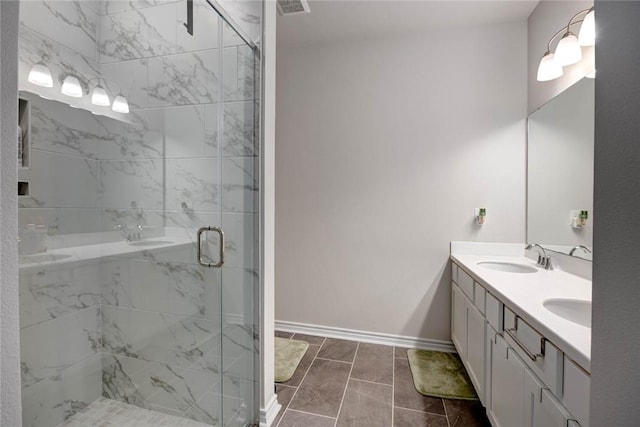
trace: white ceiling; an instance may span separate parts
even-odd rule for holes
[[[382,37],[452,28],[457,28],[526,20],[540,0],[508,0],[496,1],[474,0],[468,1],[446,0],[435,1],[431,0],[309,0],[311,14],[298,14],[278,17],[277,26],[277,42],[280,47],[294,46]]]

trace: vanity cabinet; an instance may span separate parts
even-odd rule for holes
[[[576,420],[571,415],[554,396],[549,389],[534,373],[513,347],[500,335],[496,333],[492,348],[491,375],[491,402],[488,411],[495,427],[567,427],[569,420]]]
[[[476,389],[481,401],[485,402],[484,390],[485,392],[485,343],[486,323],[484,317],[476,307],[472,306],[467,306],[467,355],[468,373]]]
[[[576,419],[582,427],[589,427],[590,380],[590,376],[569,358],[564,355],[563,386],[562,403]]]
[[[589,375],[571,360],[557,347],[517,315],[456,264],[452,262],[452,340],[456,348],[491,422],[494,427],[588,427],[589,389]]]
[[[495,350],[495,340],[497,333],[490,323],[486,322],[485,347],[485,399],[483,403],[490,419],[494,419],[492,405],[492,372],[493,354]]]
[[[471,286],[466,286],[471,294],[471,298],[454,282],[452,288],[452,339],[460,357],[467,370],[468,374],[481,401],[484,402],[485,378],[485,360],[486,322],[483,314],[474,302],[474,284],[472,279],[462,271],[458,271],[457,276],[459,280],[465,275],[471,282]]]
[[[523,362],[501,336],[497,334],[494,340],[491,365],[492,370],[491,385],[491,410],[492,420],[495,424],[494,427],[519,427],[524,425],[523,409],[524,395],[524,378],[525,366]]]
[[[458,286],[454,284],[452,287],[452,340],[462,360],[466,359],[467,355],[467,304],[466,299]]]

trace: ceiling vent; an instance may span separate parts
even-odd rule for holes
[[[310,13],[310,9],[307,0],[278,0],[277,2],[278,8],[280,15],[293,15],[303,13]]]

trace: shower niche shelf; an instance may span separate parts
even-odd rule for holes
[[[22,133],[21,144],[21,148],[18,149],[18,167],[24,169],[29,169],[31,161],[30,151],[31,141],[30,142],[31,134],[31,129],[30,125],[31,117],[31,108],[30,101],[23,98],[19,98],[18,103],[18,126]]]

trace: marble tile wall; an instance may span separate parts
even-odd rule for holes
[[[99,290],[95,285],[95,266],[86,266],[53,272],[41,270],[20,273],[21,347],[23,426],[34,427],[46,427],[55,426],[92,402],[102,394],[101,327],[100,297]]]
[[[222,6],[241,29],[255,42],[259,42],[261,38],[261,30],[262,2],[259,0],[218,0],[218,3]]]
[[[97,2],[87,1],[37,0],[20,1],[20,19],[22,25],[35,30],[48,39],[53,40],[73,51],[95,62],[98,60],[96,47],[98,38],[98,9]]]

